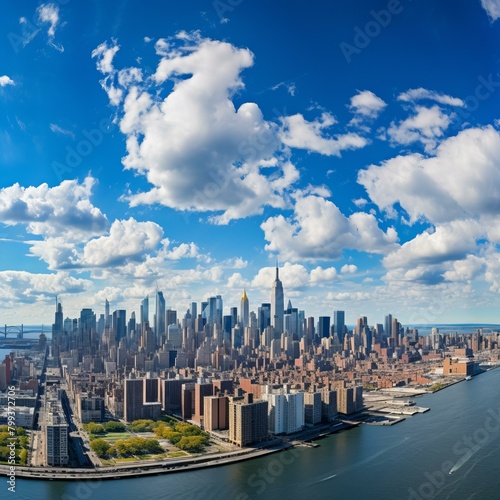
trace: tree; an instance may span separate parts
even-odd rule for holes
[[[7,431],[5,432],[0,432],[0,446],[6,446],[11,443],[10,442],[9,438],[10,436],[8,432]]]
[[[109,451],[111,447],[109,443],[105,440],[101,438],[92,441],[90,445],[91,448],[96,454],[99,458],[102,458],[107,456]]]
[[[174,445],[179,442],[182,437],[183,437],[181,433],[170,429],[166,429],[163,434],[163,438],[168,440]]]
[[[0,446],[0,462],[7,462],[9,457],[10,451],[10,449],[6,446]]]
[[[199,452],[203,450],[205,443],[205,438],[202,436],[183,436],[180,440],[176,445],[179,449],[190,452]]]
[[[152,420],[144,419],[134,420],[129,426],[129,429],[133,431],[134,432],[145,432],[152,431],[158,424]]]
[[[95,423],[96,422],[91,422],[89,423],[84,425],[84,428],[88,433],[93,434],[102,434],[106,433],[106,430],[105,430],[103,425]]]
[[[158,454],[163,452],[164,451],[162,447],[156,439],[150,438],[151,439],[146,439],[144,445],[144,449],[148,452],[146,453],[154,454]]]
[[[117,440],[114,445],[116,452],[119,456],[126,457],[136,454],[137,448],[136,444],[131,440],[135,438],[125,439]]]
[[[113,421],[109,421],[109,422],[104,423],[102,427],[107,432],[125,432],[126,428],[124,424],[120,422]]]

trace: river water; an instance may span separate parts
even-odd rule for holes
[[[403,422],[390,427],[362,426],[330,436],[317,442],[318,448],[299,448],[257,459],[221,467],[149,477],[97,482],[47,482],[17,479],[16,499],[107,500],[136,498],[153,499],[293,499],[316,498],[369,499],[500,499],[500,368],[481,374],[470,381],[462,382],[436,393],[416,398],[417,405],[431,408],[430,412],[409,417]]]

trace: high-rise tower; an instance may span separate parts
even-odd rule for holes
[[[333,313],[333,318],[334,334],[336,334],[338,339],[341,346],[343,346],[344,341],[345,327],[345,311],[335,310]]]
[[[143,326],[145,322],[149,322],[149,296],[147,296],[141,301],[140,312],[140,316],[141,326]]]
[[[62,304],[58,300],[56,295],[56,304],[55,321],[52,327],[52,354],[54,357],[58,357],[61,351],[64,346],[63,339],[64,328]]]
[[[162,292],[157,290],[156,293],[156,298],[155,321],[155,334],[157,345],[159,345],[160,341],[162,335],[166,334],[166,324],[165,326],[166,318],[166,302]]]
[[[393,315],[389,314],[385,316],[384,327],[384,332],[386,339],[388,339],[392,337],[392,316]]]
[[[284,298],[282,282],[279,278],[279,269],[277,264],[276,266],[276,278],[272,285],[271,300],[271,324],[274,328],[277,334],[283,333],[284,309]]]
[[[105,306],[104,323],[104,327],[106,328],[110,328],[111,324],[110,307],[109,301],[106,298],[105,302]]]
[[[246,293],[246,289],[244,291],[241,298],[241,316],[240,320],[242,324],[243,328],[245,328],[249,326],[249,301]]]

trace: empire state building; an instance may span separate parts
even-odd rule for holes
[[[276,333],[280,335],[283,333],[284,311],[284,298],[282,282],[279,278],[279,270],[277,265],[276,268],[276,278],[272,285],[271,300],[271,324],[274,328]]]

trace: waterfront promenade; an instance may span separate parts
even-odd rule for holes
[[[145,463],[139,463],[93,468],[68,468],[46,467],[30,467],[16,466],[15,472],[17,477],[32,479],[61,480],[100,480],[124,478],[134,476],[152,475],[184,471],[208,467],[219,466],[260,457],[285,450],[294,446],[289,443],[278,443],[267,448],[253,449],[244,449],[233,452],[192,458],[174,461],[168,461],[164,460]],[[10,472],[10,465],[0,465],[0,473],[5,476]]]
[[[353,427],[353,424],[339,422],[329,425],[323,425],[313,429],[306,429],[292,436],[287,436],[288,440],[279,440],[269,441],[253,448],[244,448],[231,452],[212,454],[178,460],[161,460],[145,462],[140,462],[102,467],[86,468],[32,467],[16,466],[16,476],[29,479],[76,481],[83,480],[107,480],[179,472],[217,466],[227,465],[284,451],[311,440],[317,439]],[[9,471],[9,466],[0,464],[0,473],[6,475]]]

